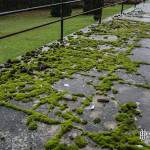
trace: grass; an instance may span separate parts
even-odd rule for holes
[[[3,38],[0,42],[0,63],[2,63],[11,58],[12,59],[20,55],[23,55],[25,52],[30,51],[39,47],[49,42],[60,38],[60,23],[55,23],[55,24],[40,28],[14,36],[4,39]],[[0,36],[5,35],[14,32],[19,31],[23,29],[32,27],[41,24],[57,19],[58,18],[52,18],[50,15],[50,11],[47,9],[43,9],[45,10],[41,10],[23,13],[12,15],[1,17],[0,28]],[[93,17],[91,16],[87,16],[83,15],[85,16],[80,16],[72,19],[66,20],[64,26],[64,30],[65,35],[67,35],[80,29],[93,23],[94,23]],[[121,7],[122,6],[118,5],[117,6],[105,8],[103,12],[103,19],[107,17],[120,12]],[[82,10],[73,10],[73,14],[75,14]],[[125,9],[130,7],[132,5],[127,5],[126,4]]]

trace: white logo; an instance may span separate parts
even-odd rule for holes
[[[150,138],[150,132],[145,130],[146,129],[141,129],[140,132],[140,139],[144,141],[147,140],[149,140]]]

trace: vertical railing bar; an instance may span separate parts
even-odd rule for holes
[[[135,3],[134,8],[136,8],[137,4],[137,0],[135,0]]]
[[[122,3],[121,12],[121,16],[123,14],[124,8],[124,0]]]
[[[61,32],[60,35],[61,33],[60,38],[61,43],[63,43],[64,31],[64,24],[63,11],[64,11],[63,8],[63,0],[61,0],[61,6],[60,10],[61,22]]]
[[[98,24],[101,24],[102,21],[103,9],[104,4],[104,0],[100,0],[100,7],[102,7],[100,10],[100,16],[99,14]]]

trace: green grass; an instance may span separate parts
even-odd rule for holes
[[[55,24],[40,28],[14,36],[4,39],[0,40],[0,63],[4,62],[8,59],[10,58],[12,59],[18,56],[23,54],[28,51],[30,51],[39,47],[49,42],[60,38],[60,23],[55,23]],[[42,10],[41,10],[23,13],[12,15],[1,17],[0,28],[0,36],[5,35],[14,32],[19,31],[23,29],[31,27],[51,21],[56,19],[58,18],[52,18],[50,15],[50,11],[46,9]],[[84,15],[85,16],[81,16],[71,19],[65,21],[64,30],[65,28],[65,35],[67,35],[80,29],[93,23],[94,23],[93,17]],[[113,7],[109,7],[104,9],[103,14],[103,19],[107,17],[117,13],[120,12],[121,6],[115,6]],[[73,14],[75,14],[82,10],[75,10],[74,9]],[[125,8],[128,8],[132,5],[126,5]]]

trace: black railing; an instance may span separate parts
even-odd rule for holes
[[[61,14],[60,19],[57,19],[57,20],[42,24],[40,24],[40,25],[29,28],[19,31],[11,33],[6,35],[0,36],[0,39],[8,38],[8,37],[12,36],[25,32],[33,30],[39,28],[49,25],[59,22],[61,23],[60,30],[61,28],[60,36],[60,40],[63,41],[64,33],[64,20],[66,20],[82,15],[87,14],[93,12],[99,11],[100,9],[100,12],[98,18],[98,22],[101,23],[102,15],[102,9],[108,7],[120,4],[122,5],[120,13],[123,14],[124,6],[124,2],[125,4],[126,0],[122,0],[118,2],[107,5],[104,5],[104,0],[103,3],[100,4],[100,7],[84,12],[76,14],[71,16],[65,17],[63,17],[63,8],[64,4],[70,4],[82,1],[80,0],[76,0],[65,2],[63,2],[63,0],[60,1],[62,2],[58,3],[52,4],[41,6],[29,8],[18,10],[4,12],[0,13],[0,16],[4,16],[17,13],[30,11],[39,9],[52,7],[55,6],[59,6],[60,4],[61,12],[60,10]]]

